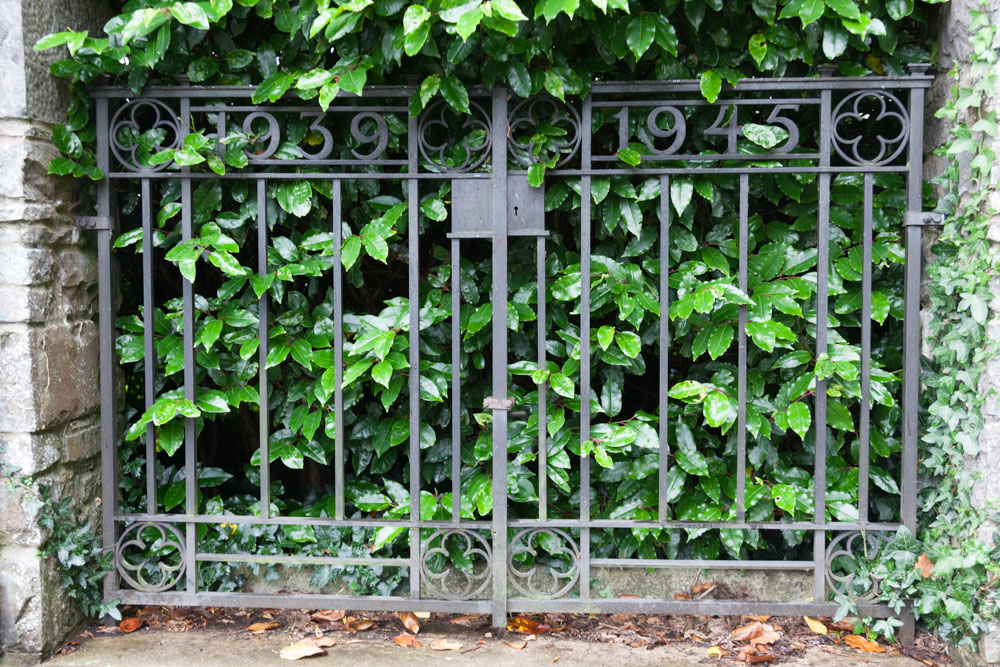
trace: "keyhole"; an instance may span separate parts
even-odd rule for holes
[[[518,207],[516,206],[515,205],[514,210],[515,216],[519,215],[518,214]]]

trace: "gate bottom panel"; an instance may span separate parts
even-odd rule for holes
[[[121,599],[123,604],[143,605],[193,606],[244,607],[299,609],[307,608],[316,609],[320,608],[343,609],[355,611],[417,611],[459,613],[491,613],[492,601],[417,600],[396,596],[352,596],[313,594],[265,594],[209,592],[187,593],[183,591],[152,593],[123,589],[112,592],[111,597]]]

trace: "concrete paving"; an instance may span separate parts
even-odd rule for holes
[[[485,644],[477,644],[482,635],[448,636],[462,642],[463,648],[457,651],[436,651],[429,648],[433,640],[447,635],[420,633],[423,648],[404,648],[387,639],[352,639],[339,636],[337,645],[326,649],[327,654],[303,659],[298,663],[305,665],[349,665],[361,667],[419,667],[445,665],[490,665],[496,667],[549,666],[553,665],[639,667],[658,665],[689,667],[710,665],[720,661],[707,655],[707,647],[688,644],[661,645],[650,650],[623,645],[536,636],[520,651],[496,639],[487,639]],[[279,657],[279,651],[299,637],[281,631],[257,636],[244,632],[221,630],[198,630],[182,632],[143,629],[127,635],[98,636],[84,641],[79,651],[49,659],[43,664],[55,667],[151,666],[156,667],[261,667],[293,664]],[[803,657],[789,658],[780,664],[795,667],[827,665],[869,667],[917,667],[922,663],[906,657],[874,654],[863,654],[846,647],[809,647]]]

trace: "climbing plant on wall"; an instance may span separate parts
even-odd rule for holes
[[[509,494],[514,514],[538,500],[534,444],[539,428],[547,429],[551,514],[576,515],[579,505],[579,456],[590,453],[596,463],[593,516],[643,519],[656,514],[656,333],[660,316],[672,319],[670,440],[677,443],[669,488],[673,516],[713,521],[734,516],[735,318],[740,303],[750,309],[749,519],[810,517],[813,507],[811,397],[817,378],[828,378],[828,516],[856,520],[860,349],[851,331],[859,325],[861,180],[838,175],[833,186],[830,355],[815,357],[813,341],[817,188],[811,176],[779,174],[752,179],[750,295],[735,288],[737,183],[729,177],[674,179],[669,195],[677,220],[671,232],[671,311],[659,313],[657,262],[647,259],[657,237],[659,179],[594,178],[592,437],[581,444],[579,434],[579,183],[555,179],[547,184],[546,203],[553,239],[547,263],[549,362],[544,369],[529,363],[534,321],[534,256],[525,248],[512,248],[509,315],[514,399],[529,406],[543,383],[551,388],[548,422],[540,425],[535,412],[511,429]],[[904,74],[906,64],[931,60],[927,4],[907,0],[669,1],[586,0],[405,2],[401,0],[148,2],[127,1],[101,37],[70,31],[45,37],[37,48],[66,45],[71,56],[52,65],[53,74],[72,78],[75,93],[67,122],[53,132],[63,156],[52,162],[52,173],[98,178],[88,85],[104,75],[137,91],[150,84],[252,85],[254,104],[299,98],[326,110],[344,93],[363,94],[372,84],[413,82],[412,115],[441,100],[456,114],[470,113],[470,86],[506,85],[520,98],[544,91],[560,100],[585,95],[592,80],[696,78],[707,101],[742,77],[808,75],[823,62],[835,62],[841,75]],[[398,182],[347,181],[342,194],[344,245],[335,249],[329,230],[331,185],[317,180],[270,182],[264,193],[270,230],[266,276],[254,276],[257,191],[241,181],[204,181],[193,191],[194,239],[181,241],[179,183],[165,179],[155,194],[157,251],[172,267],[156,275],[166,296],[156,306],[157,403],[145,412],[138,391],[144,359],[135,280],[138,192],[120,192],[123,232],[116,241],[126,281],[118,350],[130,378],[128,443],[142,443],[148,422],[156,425],[160,509],[177,512],[184,498],[183,466],[178,464],[183,416],[198,416],[203,448],[200,503],[210,513],[255,511],[257,475],[254,425],[258,297],[267,292],[278,312],[270,336],[273,502],[282,513],[313,516],[330,511],[329,463],[333,452],[331,304],[325,278],[339,249],[348,286],[344,375],[350,512],[388,517],[406,516],[406,318],[405,279],[406,198]],[[420,199],[422,356],[421,375],[422,518],[450,518],[450,429],[453,418],[462,422],[462,514],[470,518],[491,511],[489,418],[476,409],[488,391],[489,298],[490,258],[473,252],[461,260],[464,407],[458,416],[449,410],[449,257],[444,235],[451,194],[446,181]],[[890,519],[898,512],[899,404],[903,181],[887,174],[876,176],[873,316],[872,517]],[[193,128],[180,147],[163,150],[160,130],[118,138],[144,167],[167,162],[220,174],[240,169],[276,135],[277,155],[308,155],[323,137],[303,118],[283,117],[280,129],[237,123]],[[634,530],[594,533],[593,554],[614,557],[766,557],[798,548],[800,532]],[[200,538],[214,550],[319,553],[399,549],[404,531],[222,526],[200,528]],[[180,276],[193,280],[197,297],[198,401],[183,399]],[[136,508],[141,497],[142,448],[123,446],[123,504]],[[351,567],[348,576],[358,591],[392,591],[404,574]],[[783,129],[765,124],[741,138],[740,151],[761,152],[784,141]],[[230,590],[241,583],[240,573],[219,562],[199,569],[204,587]],[[560,130],[554,126],[536,142],[546,157],[529,176],[535,185],[558,156]],[[405,153],[406,114],[386,116],[388,151]],[[620,120],[597,113],[592,130],[598,143]],[[330,140],[343,151],[360,148],[357,134],[346,128]],[[617,151],[622,162],[636,163],[641,144]],[[245,454],[241,461],[210,454],[222,447]],[[313,584],[323,586],[334,573],[320,567]],[[467,147],[482,139],[473,131],[460,138]],[[717,150],[708,137],[696,150]]]

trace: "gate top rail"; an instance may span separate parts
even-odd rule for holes
[[[907,76],[821,77],[761,78],[742,79],[735,85],[724,85],[723,92],[736,92],[841,90],[930,88],[935,77],[926,73],[930,65],[910,65],[911,74]],[[207,86],[189,85],[147,86],[140,94],[125,86],[95,85],[88,90],[93,97],[118,99],[135,97],[188,98],[221,97],[250,98],[257,86]],[[670,79],[666,80],[630,82],[626,81],[593,82],[590,89],[591,95],[632,93],[639,94],[688,92],[700,93],[700,82],[696,79]],[[412,85],[372,85],[365,88],[363,97],[410,97],[419,87]],[[490,97],[491,90],[482,86],[469,86],[469,96]],[[343,89],[337,97],[359,97]]]

